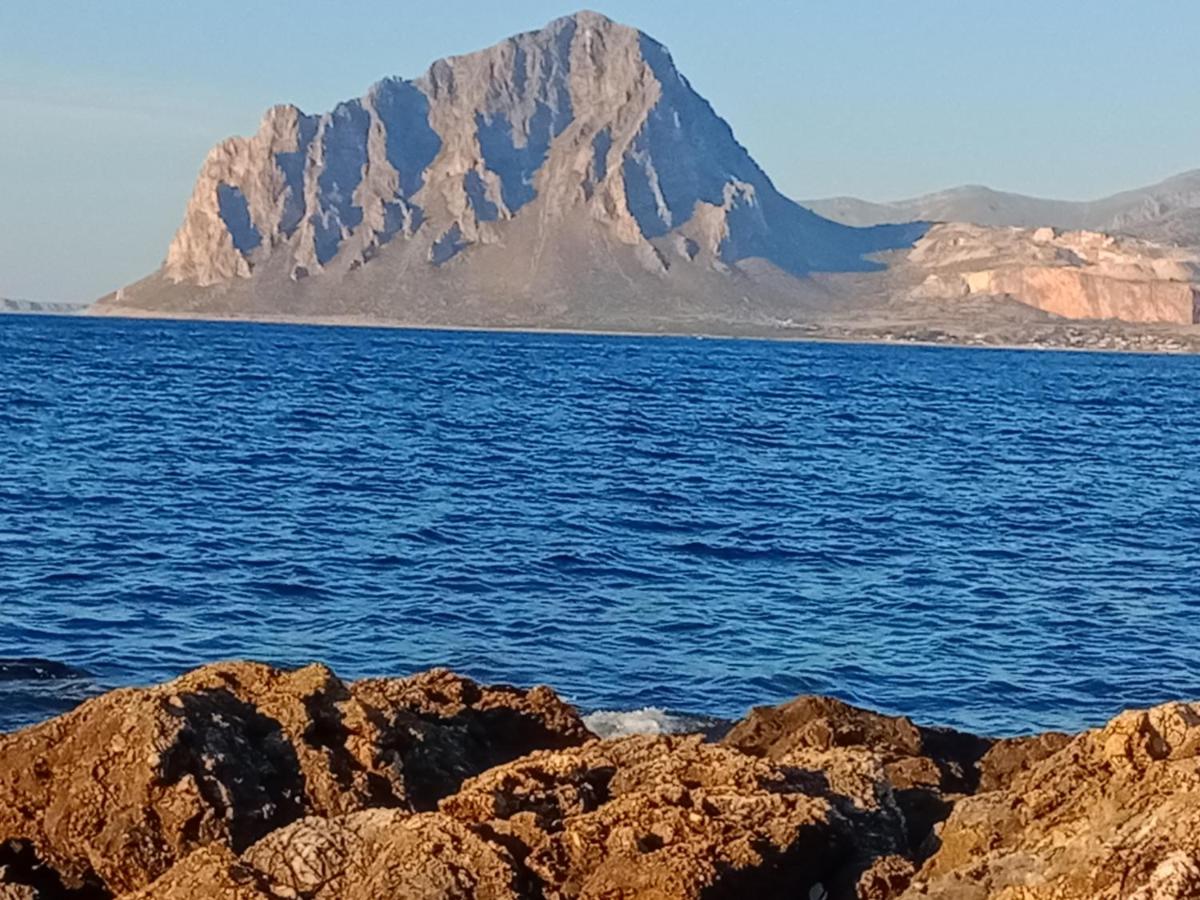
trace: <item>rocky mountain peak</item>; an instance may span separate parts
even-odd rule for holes
[[[212,150],[203,166],[182,226],[168,251],[164,273],[170,282],[205,287],[252,278],[269,260],[276,279],[283,270],[292,281],[366,266],[388,245],[403,241],[429,267],[443,267],[476,247],[503,244],[515,220],[536,221],[538,247],[554,242],[556,221],[586,222],[594,238],[628,248],[646,271],[661,275],[680,264],[727,272],[745,260],[762,258],[790,275],[871,268],[862,255],[912,239],[913,229],[857,230],[824,221],[781,195],[724,123],[678,71],[666,48],[643,33],[586,10],[475,53],[440,60],[418,79],[389,78],[324,115],[309,115],[290,105],[270,109],[254,137],[229,139]]]

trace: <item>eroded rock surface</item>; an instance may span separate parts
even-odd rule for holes
[[[940,850],[927,862],[904,898],[932,897],[974,900],[1190,900],[1200,896],[1200,705],[1172,704],[1151,710],[1125,713],[1101,729],[1078,736],[1057,751],[1017,773],[1006,786],[960,801],[940,831]]]
[[[231,900],[275,900],[300,897],[310,900],[374,900],[392,897],[435,900],[517,900],[521,896],[518,870],[507,850],[441,813],[414,814],[374,810],[336,819],[306,819],[278,831],[238,857],[225,846],[212,845],[193,854],[145,890],[132,896],[138,900],[194,900],[210,896]]]
[[[93,700],[66,716],[10,736],[0,736],[0,839],[21,840],[70,888],[99,884],[116,894],[143,887],[193,850],[214,843],[240,852],[273,831],[307,815],[337,816],[373,807],[430,808],[466,777],[537,748],[566,746],[589,737],[577,715],[549,691],[485,688],[443,671],[395,681],[363,682],[352,690],[321,665],[286,673],[256,663],[211,666],[155,688],[117,691]]]
[[[372,900],[383,897],[441,900],[709,900],[719,898],[862,900],[1181,900],[1200,897],[1200,706],[1177,704],[1121,715],[1106,726],[1074,737],[1053,734],[994,741],[870,712],[827,698],[804,697],[778,707],[756,709],[716,744],[699,735],[595,739],[552,690],[481,686],[445,671],[345,684],[320,665],[289,672],[243,663],[211,666],[153,689],[113,691],[58,719],[0,739],[0,900]]]
[[[819,773],[776,765],[727,748],[704,744],[700,737],[641,737],[594,743],[563,753],[540,753],[481,775],[442,803],[443,812],[482,828],[515,849],[548,898],[654,897],[665,898],[801,896],[820,885],[857,878],[858,843],[867,841],[866,829],[855,835],[852,816],[869,814],[833,788]],[[869,802],[881,825],[871,837],[876,854],[894,851],[901,842],[900,829],[886,827],[891,810],[881,811],[875,797],[880,771],[868,776]]]
[[[561,751],[542,751],[469,780],[459,793],[442,801],[440,813],[367,812],[337,819],[306,819],[275,832],[238,857],[221,846],[195,853],[139,896],[145,900],[175,900],[211,884],[236,897],[305,896],[315,900],[386,896],[423,897],[655,898],[662,900],[759,895],[765,898],[803,896],[813,890],[847,897],[869,863],[898,849],[902,827],[894,807],[885,810],[878,801],[882,770],[867,765],[843,783],[869,798],[863,808],[814,771],[781,767],[728,749],[705,744],[697,737],[633,737]],[[869,861],[861,851],[868,832],[856,830],[868,814],[878,818]],[[878,864],[869,878],[885,878],[898,862]]]
[[[890,717],[857,708],[835,699],[820,697],[802,697],[781,706],[757,708],[722,740],[725,745],[781,763],[837,770],[831,763],[867,753],[878,760],[883,781],[887,784],[903,814],[907,840],[906,853],[920,855],[935,824],[945,818],[957,797],[975,791],[980,779],[979,762],[992,744],[989,740],[951,730],[919,727],[904,717]]]

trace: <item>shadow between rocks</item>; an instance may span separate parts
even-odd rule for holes
[[[80,885],[68,886],[57,871],[45,864],[30,841],[17,839],[0,842],[0,897],[5,886],[31,887],[37,897],[67,900],[110,900],[114,896],[94,874],[87,876]]]
[[[225,689],[209,689],[181,695],[172,710],[187,723],[175,744],[164,755],[161,765],[163,783],[171,786],[190,774],[215,817],[228,823],[230,846],[238,854],[272,831],[305,815],[305,781],[297,754],[281,724]],[[186,838],[201,843],[199,816],[188,822]]]

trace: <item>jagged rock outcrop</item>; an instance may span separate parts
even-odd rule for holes
[[[267,834],[306,815],[339,816],[376,806],[429,810],[465,778],[539,748],[567,747],[591,737],[576,714],[549,691],[483,687],[441,671],[393,682],[371,681],[348,687],[321,665],[286,673],[258,664],[213,665],[153,689],[117,691],[91,701],[66,716],[0,740],[0,839],[22,842],[70,888],[104,889],[117,894],[145,886],[193,850],[215,843],[240,852]]]
[[[320,665],[289,672],[245,662],[207,667],[156,688],[120,690],[88,702],[70,715],[0,738],[0,898],[7,900],[371,900],[378,897],[454,900],[692,900],[741,897],[861,900],[1192,900],[1200,895],[1200,706],[1179,703],[1119,716],[1105,727],[1076,736],[1049,734],[994,741],[862,710],[833,699],[809,697],[752,712],[715,745],[700,735],[597,739],[551,690],[482,687],[445,671],[345,684]]]
[[[940,830],[940,848],[922,869],[904,898],[942,897],[957,900],[1192,900],[1200,895],[1200,705],[1172,704],[1151,710],[1125,713],[1103,728],[1080,735],[1055,752],[1016,774],[1008,783],[959,803]]]
[[[926,277],[912,295],[919,299],[948,299],[1008,295],[1030,306],[1067,319],[1117,319],[1129,322],[1191,324],[1200,323],[1200,253],[1092,232],[1060,232],[1048,227],[1036,229],[999,229],[955,224],[933,226],[908,255],[908,264]]]
[[[137,897],[143,900],[172,900],[213,895],[253,898],[295,896],[333,900],[386,896],[468,898],[653,898],[667,900],[721,896],[793,897],[833,888],[840,897],[852,892],[863,868],[899,848],[902,823],[885,790],[879,768],[836,769],[835,784],[818,772],[778,766],[732,750],[703,744],[699,737],[631,737],[558,752],[544,751],[485,773],[442,802],[439,814],[363,813],[337,819],[306,819],[272,834],[239,856],[217,846],[194,854]],[[850,787],[856,798],[840,794],[839,787]],[[862,826],[869,820],[877,825],[873,834]]]
[[[853,884],[869,859],[899,851],[903,843],[902,824],[878,766],[834,767],[842,777],[839,784],[826,772],[776,765],[727,748],[703,744],[701,737],[640,737],[596,743],[562,753],[540,753],[477,777],[441,804],[442,811],[485,829],[516,850],[546,898],[654,897],[677,898],[760,896],[765,898],[803,895],[825,883]]]
[[[523,892],[517,865],[502,844],[488,840],[465,825],[439,813],[410,814],[398,811],[373,810],[335,819],[304,819],[276,832],[238,857],[227,846],[213,845],[196,852],[145,890],[131,896],[129,900],[194,900],[211,896],[227,900],[277,900],[281,898],[305,898],[309,900],[376,900],[381,897],[419,900],[518,900],[529,895]]]
[[[924,226],[854,229],[825,220],[781,195],[719,117],[679,73],[666,49],[643,33],[583,11],[476,53],[438,61],[417,80],[388,79],[325,115],[308,115],[289,105],[268,111],[256,136],[226,140],[209,154],[160,275],[103,300],[97,311],[361,315],[410,322],[492,324],[514,304],[523,315],[553,320],[555,310],[539,306],[586,275],[623,295],[607,315],[629,318],[628,305],[651,304],[642,317],[673,312],[660,295],[690,298],[694,310],[759,297],[764,304],[781,298],[771,272],[793,281],[812,272],[874,270],[869,253],[909,245]],[[488,291],[492,307],[472,308],[473,296]],[[569,313],[606,317],[603,307]]]
[[[981,762],[993,741],[951,730],[919,727],[904,717],[890,717],[857,708],[832,698],[802,697],[781,706],[755,709],[732,729],[721,743],[751,754],[781,763],[829,768],[831,760],[851,758],[867,754],[877,760],[882,780],[888,784],[902,817],[905,840],[903,852],[917,859],[924,853],[934,825],[945,818],[956,800],[978,788]]]

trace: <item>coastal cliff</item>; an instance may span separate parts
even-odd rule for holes
[[[716,742],[700,735],[655,735],[597,739],[574,710],[547,688],[486,687],[444,671],[346,684],[321,665],[287,672],[250,662],[213,665],[154,688],[115,690],[55,720],[0,738],[0,899],[123,898],[142,900],[428,898],[794,898],[1064,900],[1091,898],[1175,900],[1200,896],[1200,707],[1180,703],[1121,715],[1102,728],[1080,734],[992,740],[868,712],[835,700],[809,697],[754,711]]]

